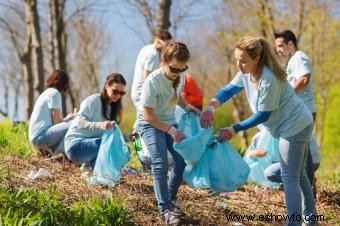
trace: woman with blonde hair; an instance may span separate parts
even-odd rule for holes
[[[219,140],[230,140],[234,134],[242,130],[245,130],[260,124],[274,137],[279,139],[280,162],[282,169],[281,173],[285,194],[287,210],[289,217],[289,221],[287,225],[301,225],[301,220],[309,224],[313,224],[316,217],[311,217],[316,214],[315,203],[311,186],[305,171],[305,164],[307,156],[307,148],[312,131],[313,125],[313,119],[311,114],[307,108],[295,94],[293,90],[287,81],[285,71],[280,67],[268,42],[262,38],[248,36],[241,39],[236,43],[235,50],[235,57],[239,71],[231,82],[217,92],[210,102],[206,109],[201,115],[201,123],[202,127],[206,127],[210,126],[213,120],[215,109],[224,103],[237,93],[244,89],[251,109],[254,114],[250,117],[243,121],[226,128],[219,129],[220,134]]]

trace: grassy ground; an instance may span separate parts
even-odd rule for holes
[[[149,176],[133,175],[124,175],[122,180],[115,188],[101,187],[89,187],[86,182],[80,177],[79,166],[67,162],[59,163],[52,163],[36,156],[32,156],[27,159],[8,156],[1,159],[1,174],[0,187],[12,189],[14,191],[21,189],[52,192],[58,195],[63,204],[68,207],[83,201],[89,201],[94,196],[106,201],[107,197],[118,197],[118,202],[124,201],[126,210],[132,217],[132,222],[136,225],[161,225],[153,192],[152,181]],[[182,225],[236,225],[236,221],[245,225],[282,225],[282,222],[252,222],[237,220],[229,221],[227,216],[238,215],[246,215],[255,214],[256,216],[268,214],[285,214],[285,206],[283,192],[280,190],[269,190],[255,189],[255,185],[246,185],[225,197],[215,196],[209,196],[206,190],[193,189],[186,185],[182,185],[179,194],[179,200],[187,214]],[[324,216],[325,221],[319,222],[323,225],[339,225],[340,221],[340,211],[339,206],[340,202],[339,189],[335,186],[338,181],[333,181],[339,179],[339,175],[334,175],[334,177],[328,178],[322,178],[319,176],[318,191],[318,198],[317,203],[318,213]],[[39,168],[41,167],[47,168],[53,176],[52,179],[40,179],[33,181],[25,177],[30,170]]]
[[[22,225],[39,225],[35,219],[50,219],[40,225],[161,225],[156,202],[154,196],[151,177],[147,175],[123,175],[121,182],[115,188],[105,187],[89,187],[86,181],[80,177],[79,166],[65,161],[60,163],[47,161],[37,155],[27,140],[27,129],[24,125],[12,126],[6,122],[0,122],[0,225],[20,225],[19,216],[23,216],[21,220]],[[264,190],[256,187],[252,184],[248,184],[225,197],[216,195],[210,196],[206,190],[193,189],[184,183],[179,190],[179,201],[187,214],[183,221],[182,225],[284,225],[283,221],[252,221],[236,219],[232,220],[227,218],[236,215],[255,215],[257,219],[261,215],[271,214],[275,215],[286,214],[284,196],[282,190]],[[317,204],[318,214],[323,215],[325,221],[320,221],[320,225],[340,225],[340,193],[339,188],[340,182],[339,163],[332,158],[332,167],[323,164],[317,174],[318,182],[318,191]],[[52,174],[52,179],[38,179],[33,181],[27,178],[28,171],[46,167]],[[141,167],[134,152],[132,152],[132,160],[128,165],[140,170]],[[327,163],[328,159],[326,152],[323,157]],[[16,220],[12,216],[16,216]]]

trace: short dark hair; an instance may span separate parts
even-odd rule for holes
[[[168,30],[161,30],[161,31],[157,33],[155,37],[160,39],[164,41],[169,40],[173,39],[172,38],[172,36]]]
[[[63,92],[67,91],[69,87],[69,76],[62,70],[56,69],[58,70],[55,70],[48,76],[46,81],[45,86],[47,88],[53,87],[57,89],[58,91]]]
[[[295,34],[290,30],[284,30],[280,32],[276,32],[274,33],[275,39],[279,38],[283,38],[284,42],[287,44],[290,42],[288,41],[292,41],[296,49],[298,48],[297,45],[297,40]]]

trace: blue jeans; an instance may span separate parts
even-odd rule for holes
[[[287,138],[280,138],[279,141],[280,161],[281,169],[281,176],[284,188],[288,216],[299,215],[303,221],[303,216],[309,215],[309,216],[317,214],[315,204],[315,202],[311,186],[306,173],[305,166],[308,153],[308,145],[313,127],[313,123],[294,136]],[[287,225],[301,225],[302,221],[289,221]],[[311,224],[314,222],[309,222],[307,223]],[[302,208],[302,202],[303,204],[303,211]]]
[[[264,174],[267,179],[273,182],[280,183],[282,182],[281,175],[281,166],[279,162],[278,163],[274,163],[265,169]],[[305,169],[310,183],[313,188],[314,180],[314,176],[317,169],[319,168],[320,164],[321,163],[312,163],[314,162],[310,159],[312,154],[308,153],[307,161],[306,164]]]
[[[101,138],[89,138],[87,139],[79,140],[69,148],[66,152],[67,157],[71,160],[79,164],[90,162],[93,169],[94,168],[95,163],[99,150],[101,142]]]
[[[176,196],[180,185],[182,181],[183,173],[186,165],[183,159],[173,148],[173,141],[172,137],[168,134],[156,128],[149,124],[142,124],[141,127],[141,135],[149,150],[152,163],[152,170],[154,186],[155,195],[158,202],[158,206],[161,212],[162,212],[170,208],[170,201],[176,200]],[[173,168],[170,175],[169,180],[167,180],[168,163],[167,162],[167,149],[172,156],[174,160]]]
[[[39,147],[44,148],[50,149],[61,152],[65,153],[64,141],[65,135],[67,131],[70,126],[72,121],[68,121],[66,122],[62,122],[54,125],[49,128],[32,141],[33,144]]]

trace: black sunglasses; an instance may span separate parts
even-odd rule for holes
[[[172,67],[169,65],[170,72],[173,73],[180,73],[184,72],[188,69],[188,65],[185,65],[187,66],[183,69],[176,68]]]
[[[113,94],[113,95],[117,95],[124,96],[126,93],[126,91],[120,91],[115,89],[111,89]]]

